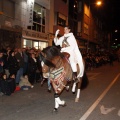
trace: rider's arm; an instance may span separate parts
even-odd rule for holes
[[[62,46],[62,42],[64,38],[64,36],[60,37],[59,39],[56,37],[54,38],[54,42],[57,47],[59,45]]]

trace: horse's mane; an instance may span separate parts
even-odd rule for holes
[[[41,51],[40,57],[41,61],[44,61],[45,64],[50,67],[55,67],[55,65],[51,61],[55,56],[60,56],[62,58],[64,57],[63,54],[60,52],[60,49],[58,49],[57,47],[54,46],[49,46],[43,49],[43,50]],[[44,53],[42,54],[42,53]],[[45,54],[43,55],[43,54]]]
[[[61,56],[62,58],[62,55],[60,51],[61,50],[54,46],[49,46],[45,48],[41,51],[45,54],[46,54],[47,59],[51,60],[53,57],[57,56]]]

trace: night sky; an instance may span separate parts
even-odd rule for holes
[[[106,16],[105,20],[106,18],[106,22],[108,25],[108,31],[109,29],[112,33],[112,45],[115,46],[119,44],[120,44],[120,0],[105,0],[106,2],[105,1],[106,5],[105,4],[106,8]],[[115,32],[115,30],[118,30],[118,32]]]
[[[120,28],[120,0],[102,0],[103,2],[102,11],[100,11],[104,14],[104,18],[109,27],[109,29],[113,29]]]
[[[109,32],[111,33],[112,37],[111,41],[111,45],[115,45],[115,46],[119,44],[120,44],[120,0],[100,0],[102,1],[102,5],[98,7],[97,5],[96,7],[92,6],[96,9],[95,10],[97,9],[98,15],[101,16],[102,19],[105,25],[105,28],[104,29]],[[99,0],[91,0],[91,2],[95,3],[95,2]],[[119,30],[118,31],[116,34],[115,30]]]

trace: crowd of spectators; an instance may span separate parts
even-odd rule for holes
[[[34,85],[36,82],[40,82],[42,78],[41,64],[39,60],[39,55],[41,51],[34,48],[30,49],[26,48],[18,48],[14,49],[14,50],[8,47],[8,48],[0,50],[0,94],[3,95],[3,94],[8,95],[10,95],[15,92],[13,91],[20,90],[27,90],[34,87]]]
[[[42,76],[42,72],[41,63],[39,59],[39,57],[41,50],[37,50],[34,48],[29,49],[27,48],[18,48],[14,49],[14,50],[8,47],[8,48],[0,50],[0,95],[6,94],[4,95],[10,95],[16,91],[17,90],[27,90],[33,88],[35,83],[39,82],[44,81],[44,78]],[[85,62],[85,69],[88,70],[92,70],[93,68],[97,68],[103,65],[104,65],[108,64],[113,65],[113,61],[116,60],[115,54],[112,52],[104,52],[88,53],[81,51],[83,58]],[[49,81],[48,79],[48,89],[51,88]]]
[[[85,64],[86,70],[92,70],[93,68],[97,68],[104,65],[109,64],[112,66],[113,65],[113,61],[117,60],[117,58],[115,54],[116,53],[110,52],[104,52],[106,51],[102,52],[98,51],[100,52],[92,53],[87,53],[83,52],[82,54],[83,54],[84,61],[85,59]]]

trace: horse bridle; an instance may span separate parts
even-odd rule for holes
[[[61,59],[59,55],[59,59],[56,63],[56,65],[51,62],[51,61],[47,59],[48,58],[44,56],[42,52],[40,55],[41,59],[40,57],[41,61],[43,61],[45,65],[49,67],[49,70],[48,71],[50,75],[51,71],[52,71],[57,67],[55,66],[59,64],[59,66],[56,66],[59,68],[61,66],[62,62],[60,62],[60,58]]]

